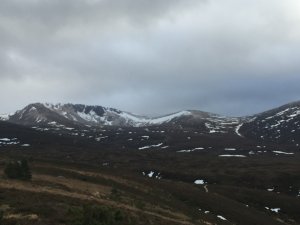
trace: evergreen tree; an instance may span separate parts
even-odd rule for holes
[[[32,177],[31,173],[27,160],[23,159],[21,162],[21,165],[22,179],[26,180],[30,180]]]
[[[20,167],[18,163],[19,162],[14,161],[10,161],[6,166],[4,170],[5,175],[9,178],[13,179],[20,178],[21,176],[21,170],[18,168]]]
[[[27,160],[24,160],[20,161],[10,161],[6,166],[4,170],[5,175],[9,178],[11,179],[15,179],[30,180],[32,176],[31,173]]]

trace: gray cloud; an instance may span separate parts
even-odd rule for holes
[[[246,115],[291,101],[300,99],[300,93],[298,88],[300,67],[298,60],[300,56],[300,3],[296,0],[281,1],[277,0],[256,0],[249,2],[233,0],[220,1],[216,0],[168,0],[162,1],[132,0],[2,0],[0,10],[0,102],[0,112],[13,111],[31,102],[43,101],[58,102],[72,102],[104,105],[144,114],[161,114],[184,109],[197,109],[230,115]]]

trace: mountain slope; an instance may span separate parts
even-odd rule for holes
[[[300,102],[293,102],[265,112],[255,115],[246,122],[244,122],[240,129],[240,131],[244,136],[256,139],[262,141],[266,141],[280,143],[289,143],[294,145],[299,146],[300,140]]]

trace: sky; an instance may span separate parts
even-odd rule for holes
[[[0,113],[14,112],[32,102],[76,103],[107,106],[143,115],[159,115],[187,109],[195,109],[233,116],[250,115],[293,101],[300,100],[300,0],[292,0],[137,0],[1,0],[0,15]]]

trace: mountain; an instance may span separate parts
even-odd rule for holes
[[[262,141],[265,141],[279,143],[289,143],[294,145],[299,146],[300,140],[300,101],[284,105],[279,107],[253,116],[248,118],[248,120],[243,123],[240,129],[240,131],[244,136]]]
[[[156,118],[151,118],[143,116],[139,116],[112,108],[110,108],[99,106],[91,106],[79,104],[49,104],[35,103],[27,106],[23,109],[18,111],[7,118],[8,122],[30,126],[51,124],[70,125],[100,126],[114,126],[125,127],[130,126],[135,127],[162,124],[170,121],[176,118],[184,116],[189,116],[191,113],[187,111],[183,111],[162,117]]]
[[[209,133],[226,132],[228,126],[235,126],[239,123],[237,118],[229,118],[210,113],[200,111],[190,110],[182,111],[167,115],[153,118],[144,116],[140,116],[116,109],[99,106],[91,106],[79,104],[49,104],[35,103],[27,106],[23,109],[18,111],[14,114],[6,118],[7,121],[13,123],[28,126],[55,125],[72,126],[76,125],[91,126],[106,126],[129,127],[139,127],[165,125],[191,127],[198,128]]]
[[[112,108],[79,104],[60,104],[38,103],[30,104],[23,109],[18,111],[12,115],[5,115],[0,118],[8,122],[33,127],[49,126],[56,127],[63,127],[67,128],[76,126],[93,127],[111,126],[116,127],[131,127],[166,126],[176,127],[180,129],[187,128],[195,129],[199,132],[209,134],[233,134],[236,136],[253,139],[261,142],[288,143],[292,145],[299,146],[300,140],[300,102],[293,102],[268,111],[263,112],[252,116],[244,117],[228,117],[206,112],[194,110],[186,110],[163,116],[154,118],[137,115]]]

